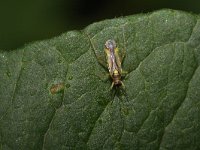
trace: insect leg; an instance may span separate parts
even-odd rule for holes
[[[126,76],[128,73],[128,71],[126,71],[122,70],[121,74],[122,76]]]
[[[122,88],[125,89],[125,86],[123,82],[121,81],[120,81]]]
[[[110,89],[111,91],[114,85],[114,82],[112,82]]]

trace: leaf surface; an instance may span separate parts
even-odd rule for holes
[[[102,21],[91,25],[80,31],[71,31],[49,40],[42,41],[29,44],[20,49],[9,51],[0,51],[0,104],[0,149],[122,149],[200,149],[199,138],[200,140],[200,66],[200,21],[199,16],[179,11],[169,10],[161,10],[151,13],[125,17]],[[125,87],[124,93],[117,89],[109,90],[112,80],[101,80],[109,71],[99,63],[98,55],[103,55],[104,44],[107,39],[115,39],[119,48],[126,51],[126,55],[123,62],[122,69],[129,72],[123,80]]]

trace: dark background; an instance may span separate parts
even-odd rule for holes
[[[111,18],[135,14],[138,13],[143,13],[164,8],[169,8],[173,9],[182,10],[199,14],[200,12],[200,0],[95,0],[31,0],[0,0],[0,49],[8,50],[17,48],[23,46],[24,44],[32,41],[45,39],[53,37],[70,30],[77,30],[82,29],[86,26],[93,22],[99,21],[107,18]]]

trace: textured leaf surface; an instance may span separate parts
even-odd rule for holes
[[[38,42],[27,45],[23,48],[11,51],[0,51],[0,149],[96,149],[200,149],[200,102],[200,45],[200,21],[199,17],[188,13],[170,10],[160,10],[152,13],[107,20],[93,24],[81,31],[72,31],[50,40]],[[109,91],[111,80],[103,81],[100,77],[108,72],[99,64],[96,55],[103,52],[104,42],[110,38],[116,40],[119,49],[126,49],[126,56],[123,63],[123,69],[129,72],[123,81],[126,87],[125,93],[113,91]]]

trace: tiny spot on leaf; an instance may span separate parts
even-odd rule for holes
[[[68,79],[71,80],[73,79],[73,76],[69,76]]]
[[[62,59],[58,59],[58,63],[62,63]]]
[[[122,110],[123,114],[127,116],[129,113],[129,112],[128,108],[123,108]]]
[[[64,90],[64,83],[60,83],[56,84],[53,84],[50,89],[51,94],[55,94],[60,92]]]
[[[8,72],[6,73],[9,78],[11,76],[11,72],[10,71],[6,71]]]
[[[66,84],[65,87],[68,88],[70,87],[70,84]]]

